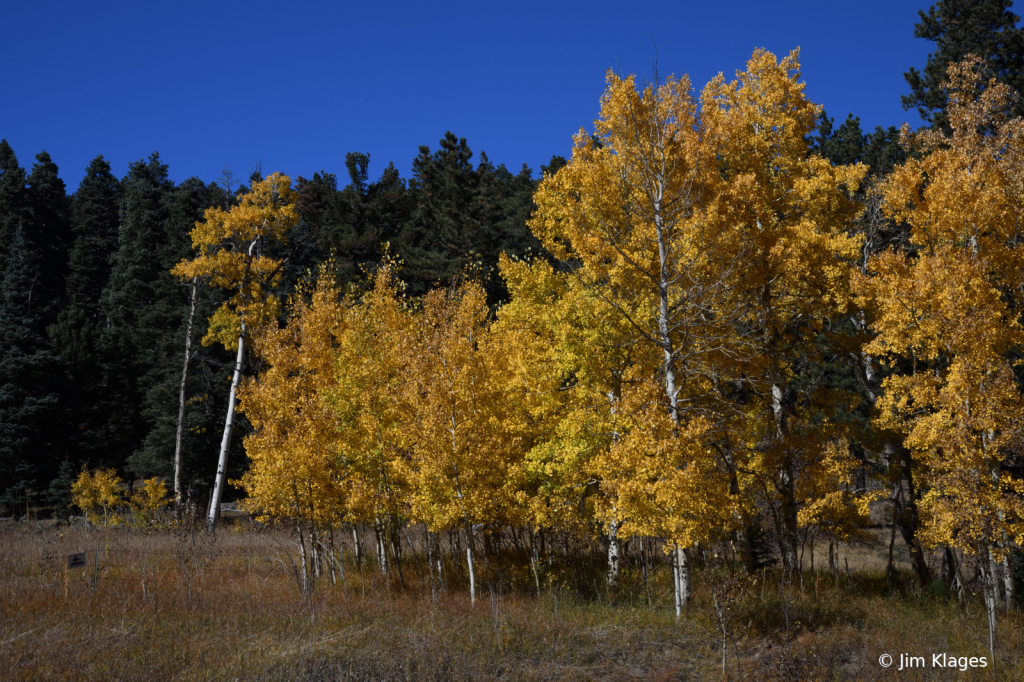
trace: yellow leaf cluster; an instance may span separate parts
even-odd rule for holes
[[[197,223],[191,234],[195,258],[183,261],[172,269],[172,274],[184,280],[206,279],[213,285],[234,293],[215,313],[203,342],[206,346],[218,342],[231,349],[236,346],[242,324],[252,327],[276,318],[279,312],[279,300],[267,290],[280,279],[282,260],[264,253],[273,245],[287,243],[287,234],[299,219],[294,205],[297,197],[288,176],[276,173],[254,184],[239,204],[227,210],[217,207],[207,209],[203,221]]]
[[[73,504],[83,511],[90,522],[95,523],[116,523],[116,517],[111,513],[121,504],[124,483],[113,469],[98,469],[91,472],[83,468],[78,478],[71,486]]]

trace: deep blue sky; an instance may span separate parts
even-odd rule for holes
[[[758,46],[782,55],[799,45],[807,92],[839,122],[849,111],[861,117],[862,128],[920,122],[916,112],[903,112],[898,97],[907,91],[902,75],[910,65],[923,66],[932,44],[912,37],[917,14],[930,0],[863,0],[853,3],[811,1],[535,2],[221,2],[59,2],[10,0],[0,10],[0,135],[9,141],[26,169],[40,149],[50,151],[70,189],[76,188],[90,159],[103,153],[120,177],[131,162],[158,150],[177,182],[193,175],[212,182],[227,165],[244,181],[259,158],[264,171],[308,176],[325,168],[345,183],[345,152],[370,152],[373,178],[392,160],[406,176],[419,145],[435,146],[447,129],[467,138],[471,148],[516,172],[524,161],[536,171],[555,154],[569,155],[574,131],[593,125],[608,68],[649,77],[656,49],[660,74],[688,73],[698,90],[719,71],[731,78]]]

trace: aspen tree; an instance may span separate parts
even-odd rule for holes
[[[336,385],[334,349],[346,326],[346,312],[329,268],[323,268],[314,286],[301,287],[292,299],[287,324],[280,329],[273,325],[264,326],[254,337],[254,349],[263,361],[264,370],[257,377],[246,380],[239,391],[239,409],[253,425],[254,433],[244,439],[251,465],[238,484],[249,494],[244,505],[258,516],[293,519],[297,535],[304,591],[309,589],[313,555],[318,554],[322,531],[338,527],[344,517],[346,499],[343,473],[337,455],[341,424],[325,398]]]
[[[531,524],[536,528],[561,528],[578,535],[589,535],[595,515],[603,516],[608,538],[608,584],[615,584],[619,571],[619,528],[623,520],[611,504],[594,503],[602,493],[600,476],[595,466],[598,456],[616,439],[613,417],[621,399],[623,375],[631,363],[632,336],[624,319],[565,273],[558,273],[545,261],[524,262],[502,258],[500,266],[512,299],[499,309],[492,331],[509,350],[507,357],[512,361],[510,384],[524,399],[522,406],[529,424],[522,467],[525,488],[519,493]]]
[[[1015,372],[1024,338],[1019,316],[1024,300],[1019,281],[1024,265],[1019,207],[1024,199],[1024,121],[1007,116],[1016,97],[1006,86],[984,78],[981,60],[973,58],[949,67],[949,122],[953,132],[928,131],[913,135],[905,127],[903,141],[919,153],[893,172],[883,185],[884,209],[891,218],[909,223],[914,253],[884,252],[869,263],[869,274],[854,277],[854,287],[874,316],[870,326],[877,335],[864,349],[896,368],[906,368],[883,379],[877,425],[903,434],[925,490],[920,505],[925,545],[948,547],[979,557],[990,624],[990,647],[994,653],[995,607],[1001,602],[1011,607],[1015,593],[1007,553],[1024,539],[1024,483],[1008,460],[1019,447],[1024,401]]]
[[[808,155],[807,137],[814,127],[822,109],[807,99],[800,81],[797,50],[780,61],[768,51],[757,50],[735,81],[727,82],[720,74],[705,88],[702,98],[704,124],[709,138],[713,139],[723,183],[719,215],[730,227],[743,265],[730,295],[743,310],[736,339],[744,348],[730,376],[739,393],[750,392],[753,399],[739,402],[732,445],[739,448],[746,480],[744,487],[767,502],[775,519],[786,571],[797,570],[797,534],[801,507],[826,499],[846,505],[848,498],[828,491],[838,492],[840,472],[852,461],[851,454],[834,450],[845,442],[843,429],[830,415],[854,398],[813,386],[804,389],[796,380],[801,367],[814,360],[828,343],[828,320],[842,316],[849,305],[847,271],[858,252],[859,241],[849,235],[850,223],[860,209],[843,191],[854,192],[867,170],[865,166],[834,166],[820,157]],[[839,469],[822,467],[824,461]]]
[[[215,483],[207,519],[207,528],[212,531],[219,520],[220,504],[227,473],[227,461],[234,419],[236,395],[243,368],[247,330],[277,317],[280,302],[269,290],[280,278],[283,261],[263,253],[272,243],[286,243],[288,232],[299,220],[294,206],[296,198],[288,176],[274,174],[256,183],[238,204],[226,211],[218,207],[206,209],[204,218],[191,233],[193,247],[198,255],[175,266],[171,272],[181,279],[206,278],[211,285],[228,290],[232,296],[211,316],[209,329],[203,340],[204,345],[219,343],[237,352]]]
[[[462,526],[466,535],[466,555],[470,578],[471,601],[475,602],[474,526],[501,522],[514,504],[519,483],[516,464],[521,448],[520,438],[510,431],[509,421],[516,418],[504,382],[508,366],[503,349],[488,338],[486,296],[480,285],[466,282],[449,290],[433,290],[423,300],[423,311],[417,316],[404,400],[412,418],[409,426],[414,450],[407,470],[411,488],[410,515],[414,520],[424,522],[433,533]]]
[[[386,571],[389,552],[401,576],[401,529],[408,517],[409,489],[406,472],[411,446],[409,431],[410,418],[402,400],[403,385],[408,379],[413,319],[408,302],[402,297],[402,286],[395,275],[397,265],[386,256],[384,263],[372,276],[372,287],[348,306],[346,327],[338,332],[334,352],[335,386],[324,395],[340,424],[337,455],[346,496],[346,518],[349,522],[365,524],[374,528],[378,539],[378,561],[382,571]]]
[[[619,343],[633,348],[631,365],[618,378],[619,386],[637,385],[640,394],[627,398],[625,387],[614,394],[615,425],[603,469],[615,514],[606,516],[608,528],[671,532],[668,548],[689,546],[722,524],[682,505],[668,509],[647,504],[637,506],[630,475],[644,469],[645,495],[657,496],[655,487],[666,486],[668,470],[688,476],[719,471],[705,437],[713,420],[706,407],[718,365],[730,357],[733,332],[727,296],[738,263],[733,238],[717,215],[721,181],[715,147],[707,135],[687,78],[673,78],[638,89],[632,76],[623,80],[610,72],[593,138],[582,131],[576,136],[570,164],[542,182],[534,199],[539,208],[530,224],[547,249],[568,265],[575,286],[588,290],[595,301],[619,318],[624,334]],[[718,499],[716,488],[724,482],[718,475],[705,479],[706,491],[686,503],[701,507],[701,498]],[[657,428],[657,443],[639,435],[661,411],[669,428]],[[678,562],[681,579],[676,581],[678,593],[689,581],[686,564]],[[624,504],[640,516],[628,520]],[[659,461],[650,469],[645,461]]]

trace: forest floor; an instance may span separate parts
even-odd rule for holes
[[[803,581],[783,581],[777,570],[747,576],[722,562],[694,570],[694,599],[678,622],[674,614],[669,568],[658,562],[645,580],[630,554],[617,589],[602,585],[599,553],[588,559],[556,554],[550,567],[543,565],[539,597],[529,562],[496,555],[480,564],[476,605],[471,605],[462,565],[448,556],[442,590],[431,579],[412,533],[400,580],[394,569],[386,580],[370,557],[356,567],[349,535],[344,550],[344,573],[325,571],[305,597],[300,587],[293,534],[245,523],[227,525],[212,536],[196,531],[63,526],[26,522],[0,526],[0,679],[23,680],[827,680],[1024,679],[1024,617],[1018,612],[1000,613],[995,666],[965,670],[934,666],[933,655],[989,657],[987,622],[978,594],[959,602],[947,599],[941,584],[921,590],[906,572],[893,587],[883,578],[890,537],[882,530],[866,542],[844,548],[839,576],[829,572],[819,546],[815,572],[805,571]],[[67,569],[68,554],[86,552],[86,567]],[[922,657],[922,666],[900,670],[900,654]],[[886,652],[895,659],[888,670],[878,663]]]

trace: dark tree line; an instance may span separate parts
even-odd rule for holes
[[[180,384],[191,289],[170,275],[171,266],[192,255],[189,233],[208,206],[229,206],[248,190],[225,178],[209,185],[196,177],[174,184],[158,154],[131,164],[125,178],[116,178],[102,156],[91,162],[77,191],[69,196],[55,164],[44,151],[27,174],[6,141],[0,142],[0,483],[0,501],[8,514],[48,507],[60,512],[69,502],[68,488],[83,466],[119,468],[129,480],[172,475]],[[324,172],[296,180],[301,218],[285,248],[286,268],[280,294],[287,295],[326,260],[334,260],[341,280],[357,280],[387,252],[402,259],[410,293],[416,295],[465,273],[485,278],[493,304],[506,294],[493,269],[502,250],[523,257],[542,251],[526,225],[537,180],[525,165],[517,175],[481,156],[477,165],[465,140],[448,133],[436,151],[421,147],[408,181],[390,164],[375,182],[368,179],[369,155],[351,152],[346,158],[348,184],[339,189],[336,175]],[[200,290],[183,428],[182,483],[189,495],[203,497],[212,480],[227,398],[229,369],[233,358],[217,347],[198,344],[206,320],[226,294],[207,288]],[[246,467],[240,438],[235,438],[232,479]]]

